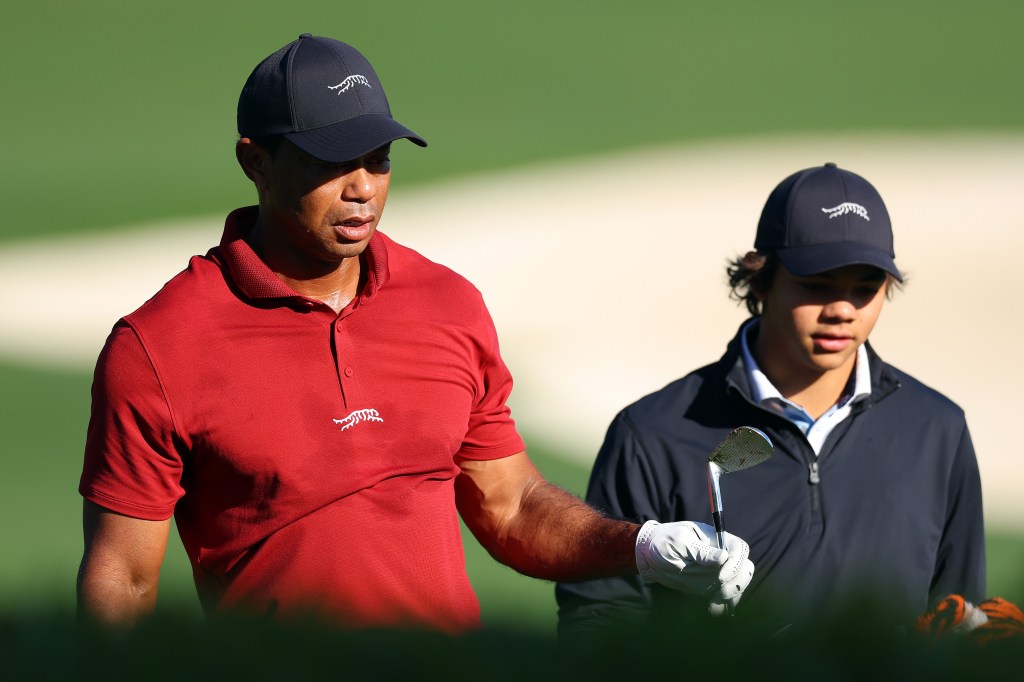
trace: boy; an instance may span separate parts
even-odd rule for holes
[[[709,452],[736,426],[753,425],[768,434],[775,447],[773,457],[757,467],[732,474],[722,483],[728,509],[725,528],[748,541],[756,572],[737,614],[767,607],[791,622],[828,614],[862,594],[880,599],[888,615],[908,621],[951,592],[979,601],[986,592],[980,477],[963,411],[948,399],[880,359],[867,341],[892,287],[903,280],[895,264],[890,217],[876,189],[862,177],[830,164],[789,175],[769,196],[758,225],[754,251],[732,262],[728,270],[732,292],[752,312],[721,358],[627,407],[612,422],[591,474],[587,501],[612,516],[642,522],[646,519],[709,519],[710,513],[705,465]],[[558,584],[561,634],[579,634],[621,620],[636,622],[663,614],[676,623],[695,612],[691,597],[672,594],[633,577]]]

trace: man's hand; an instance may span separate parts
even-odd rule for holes
[[[637,538],[635,553],[637,566],[641,577],[648,582],[658,583],[689,594],[706,594],[710,595],[709,612],[714,616],[725,612],[727,602],[734,609],[753,575],[754,567],[748,558],[750,546],[738,537],[725,533],[725,550],[714,547],[711,538],[716,532],[710,525],[686,521],[661,524],[655,521],[648,521],[643,525]]]

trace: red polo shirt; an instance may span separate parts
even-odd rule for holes
[[[309,609],[331,613],[352,626],[419,624],[454,632],[479,624],[479,605],[467,579],[453,488],[458,469],[453,458],[496,459],[525,450],[506,405],[513,381],[499,354],[496,334],[480,293],[462,277],[377,232],[363,256],[368,279],[359,296],[340,313],[290,290],[261,261],[242,238],[256,218],[255,206],[230,214],[221,244],[166,284],[155,297],[116,324],[98,360],[80,493],[103,508],[141,519],[162,520],[174,515],[207,611],[239,607],[273,614]]]

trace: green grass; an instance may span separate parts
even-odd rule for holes
[[[158,3],[151,0],[57,1],[6,6],[0,33],[8,58],[0,62],[6,105],[0,109],[5,163],[0,166],[0,241],[39,234],[59,234],[184,215],[219,213],[252,200],[253,195],[233,159],[235,103],[243,81],[257,61],[304,31],[346,39],[364,50],[379,71],[397,116],[432,143],[426,151],[403,145],[395,154],[396,186],[539,161],[644,145],[771,132],[864,130],[1014,129],[1024,128],[1024,89],[1017,87],[1024,60],[1018,28],[1024,23],[1024,4],[1010,0],[984,2],[881,0],[851,4],[796,0],[713,3],[524,0],[506,5],[448,0],[342,4],[322,0],[290,3],[287,9],[268,0]]]
[[[1001,596],[1019,605],[1024,608],[1024,546],[1024,536],[1019,529],[999,528],[987,528],[986,533],[988,568],[987,572],[988,582],[988,592],[990,596]]]
[[[0,478],[0,545],[3,555],[0,565],[0,612],[16,605],[22,608],[73,604],[76,556],[81,557],[81,498],[76,494],[89,407],[89,379],[86,375],[36,370],[0,364],[0,446],[3,452],[3,474]]]

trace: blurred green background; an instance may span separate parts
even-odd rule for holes
[[[252,191],[233,160],[235,102],[244,79],[259,60],[305,31],[352,42],[370,58],[384,83],[397,118],[430,140],[429,149],[395,146],[393,189],[566,157],[584,158],[642,145],[782,132],[1023,130],[1024,126],[1024,49],[1019,33],[1024,21],[1024,4],[1018,2],[886,1],[843,3],[800,1],[705,3],[523,0],[510,6],[458,1],[365,3],[236,1],[163,3],[151,0],[75,2],[64,0],[6,6],[0,23],[3,157],[0,167],[0,248],[17,240],[131,226],[164,218],[221,213],[252,201]],[[0,613],[70,611],[81,544],[77,480],[88,410],[90,374],[26,366],[0,358],[0,549]],[[469,540],[469,567],[487,622],[548,631],[555,620],[552,587],[499,567]],[[1013,530],[989,530],[990,593],[1023,600],[1024,537]],[[187,563],[175,540],[165,571],[160,609],[196,612]],[[582,495],[588,467],[549,456],[524,425],[532,453],[547,476]],[[39,315],[61,315],[61,301],[39,301]]]

